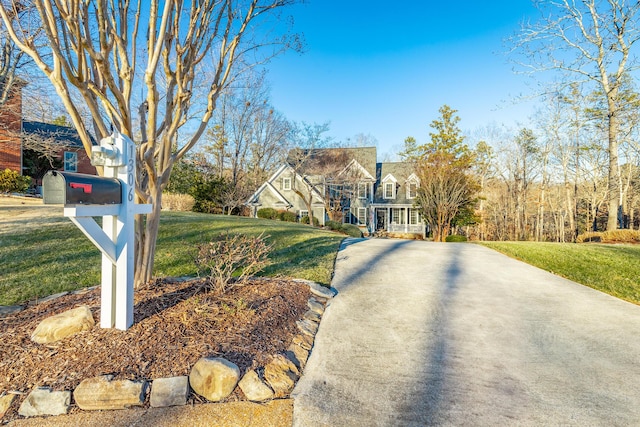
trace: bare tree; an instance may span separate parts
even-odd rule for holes
[[[515,49],[526,55],[527,61],[525,65],[532,70],[557,70],[573,77],[581,78],[594,84],[601,89],[607,111],[608,183],[608,213],[607,230],[615,230],[618,225],[618,212],[620,205],[619,163],[618,156],[621,105],[618,98],[624,75],[637,67],[635,56],[632,51],[640,35],[638,25],[640,2],[629,0],[560,0],[552,2],[536,1],[535,4],[541,14],[540,21],[531,25],[525,25],[515,43]]]
[[[138,164],[137,195],[143,202],[153,204],[153,211],[145,221],[137,221],[136,266],[136,285],[151,280],[160,212],[162,190],[167,185],[174,163],[192,149],[205,131],[221,92],[244,70],[291,46],[291,38],[274,38],[272,31],[255,31],[259,25],[278,24],[275,16],[282,7],[294,4],[297,0],[204,0],[193,2],[151,0],[147,2],[80,0],[34,0],[41,25],[48,41],[49,50],[36,45],[32,33],[18,25],[13,26],[12,15],[21,2],[17,0],[0,3],[0,15],[14,43],[33,60],[39,69],[47,76],[64,105],[88,153],[91,149],[90,133],[72,93],[77,93],[90,112],[96,137],[100,139],[108,135],[112,124],[123,134],[138,142],[137,157]]]

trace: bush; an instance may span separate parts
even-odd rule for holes
[[[5,171],[0,172],[0,192],[9,193],[15,192],[20,193],[25,193],[31,184],[31,178],[28,176],[22,176],[18,174],[18,172],[8,169],[3,170]]]
[[[450,235],[445,238],[446,243],[447,242],[467,242],[468,240],[466,236],[460,235]]]
[[[269,265],[268,256],[273,246],[266,243],[263,235],[253,236],[226,233],[216,236],[209,242],[197,245],[197,251],[195,257],[195,262],[199,275],[204,272],[215,287],[223,293],[233,286],[239,286],[245,284],[249,276],[262,270]]]
[[[275,209],[271,208],[262,208],[257,211],[257,214],[258,218],[274,220],[278,218],[278,213]]]
[[[193,210],[195,204],[195,200],[193,196],[186,194],[163,193],[162,198],[162,209],[173,211],[189,212]]]
[[[327,221],[325,224],[326,227],[333,231],[342,231],[342,224],[338,222],[334,221]]]
[[[640,231],[636,230],[621,229],[621,230],[598,232],[587,232],[579,235],[576,239],[576,243],[586,243],[590,242],[605,243],[640,243]]]
[[[277,212],[277,216],[279,220],[286,222],[297,222],[297,215],[293,212],[281,210]]]
[[[301,223],[305,224],[309,224],[310,222],[309,216],[303,216],[300,220]],[[314,217],[313,218],[313,225],[317,227],[319,226],[319,222],[318,218]]]
[[[356,226],[351,224],[342,224],[342,232],[352,237],[354,237],[358,238],[363,237],[363,234],[359,227]]]

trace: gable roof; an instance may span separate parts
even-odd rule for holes
[[[246,203],[248,205],[254,205],[258,204],[260,196],[265,190],[269,190],[285,205],[293,205],[273,184],[285,171],[291,173],[294,178],[303,181],[308,182],[305,178],[296,173],[294,169],[289,164],[283,164],[277,171],[254,192],[249,198]],[[310,185],[313,196],[316,200],[323,201],[323,196],[314,186]]]
[[[414,200],[406,199],[406,184],[409,179],[415,177],[413,165],[408,162],[389,162],[387,163],[378,163],[376,173],[377,182],[380,184],[385,180],[392,177],[398,187],[398,191],[396,191],[396,198],[392,200],[383,198],[382,189],[382,185],[378,185],[374,197],[374,203],[395,204],[412,204]]]
[[[295,169],[306,175],[319,175],[323,173],[323,166],[334,161],[344,165],[344,171],[353,165],[355,160],[359,166],[363,168],[366,173],[365,176],[373,178],[375,174],[377,150],[375,147],[359,147],[357,148],[329,148],[313,149],[309,150],[305,149],[297,149],[291,150],[287,159],[287,163]]]

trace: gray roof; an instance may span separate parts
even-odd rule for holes
[[[376,169],[376,186],[374,194],[374,203],[395,204],[412,204],[413,200],[406,198],[406,184],[407,180],[414,172],[413,164],[408,162],[390,162],[388,163],[378,163]],[[393,176],[397,182],[396,185],[396,198],[392,200],[383,198],[383,186],[382,180],[386,178],[389,175]]]
[[[375,147],[361,147],[357,148],[327,148],[308,150],[292,150],[289,154],[287,161],[291,165],[298,170],[310,175],[314,175],[322,172],[318,169],[317,165],[322,163],[329,156],[337,158],[342,157],[338,160],[346,165],[352,160],[356,160],[370,175],[375,177],[377,155],[377,151]],[[298,168],[296,165],[296,153],[299,153],[299,158],[303,159],[303,166]]]
[[[50,138],[54,138],[63,145],[70,147],[83,147],[82,142],[75,128],[74,128],[46,123],[31,121],[23,121],[22,126],[22,132],[29,136],[36,136],[43,139]]]

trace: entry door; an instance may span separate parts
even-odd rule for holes
[[[386,226],[387,220],[386,216],[387,212],[386,209],[376,209],[376,231],[382,230],[386,230]]]

